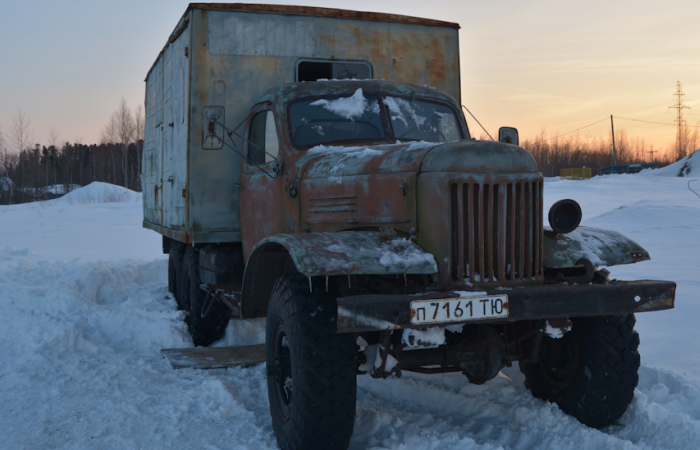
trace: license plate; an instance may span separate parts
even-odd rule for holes
[[[445,299],[419,300],[411,302],[411,324],[415,325],[470,321],[495,318],[509,317],[508,295],[486,295],[484,296],[464,297]]]

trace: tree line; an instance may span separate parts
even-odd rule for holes
[[[562,169],[573,168],[592,168],[592,175],[597,175],[600,168],[613,165],[614,161],[612,140],[608,138],[594,137],[582,137],[578,135],[550,138],[543,131],[534,138],[521,141],[519,145],[531,153],[537,164],[538,169],[545,176],[559,176]],[[648,163],[658,163],[662,167],[683,158],[700,147],[700,136],[696,127],[692,132],[686,127],[681,141],[675,143],[674,147],[667,152],[656,151],[642,139],[630,137],[624,129],[615,130],[615,151],[618,165]]]
[[[101,133],[101,143],[88,145],[77,142],[61,142],[57,129],[51,128],[48,135],[48,145],[35,144],[28,117],[20,110],[13,120],[12,126],[5,135],[0,127],[0,204],[22,203],[46,199],[69,192],[75,188],[97,181],[119,185],[135,191],[141,191],[141,159],[143,150],[144,118],[143,106],[139,106],[133,113],[128,107],[124,99],[113,113]]]

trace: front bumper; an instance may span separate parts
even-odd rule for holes
[[[510,313],[507,318],[493,318],[439,323],[440,326],[475,323],[507,323],[526,320],[565,318],[588,316],[619,315],[641,312],[672,309],[674,306],[676,283],[669,281],[640,280],[642,281],[614,281],[607,284],[566,285],[562,284],[480,291],[489,295],[508,295],[507,307]],[[458,298],[461,294],[451,291],[446,292],[437,291],[426,294],[416,295],[364,295],[338,298],[338,323],[337,332],[342,333],[351,333],[416,328],[411,322],[411,301],[420,300]]]

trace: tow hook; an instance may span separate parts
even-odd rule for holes
[[[585,258],[580,258],[582,259],[577,260],[575,264],[577,266],[584,266],[585,270],[584,274],[577,276],[568,276],[560,275],[559,277],[561,281],[570,282],[570,283],[587,284],[592,282],[594,277],[596,268],[590,260]]]

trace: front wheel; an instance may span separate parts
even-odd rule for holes
[[[348,447],[354,424],[356,393],[356,367],[353,336],[336,333],[337,309],[334,297],[326,293],[324,289],[315,289],[311,293],[308,279],[300,275],[284,275],[277,280],[272,292],[267,315],[266,346],[267,379],[270,408],[274,432],[281,450],[322,449],[344,450]]]
[[[535,397],[557,403],[564,412],[575,417],[585,425],[595,428],[600,428],[613,424],[623,415],[633,398],[634,390],[637,384],[640,359],[638,351],[639,337],[634,329],[635,317],[631,314],[619,317],[615,316],[591,317],[573,319],[573,328],[560,339],[543,337],[538,363],[520,365],[525,377],[525,384]]]

